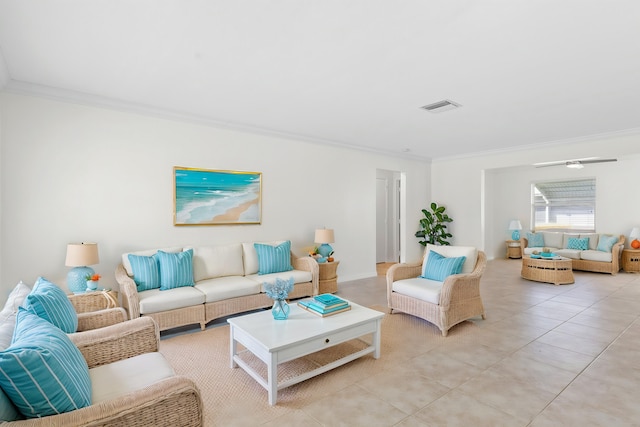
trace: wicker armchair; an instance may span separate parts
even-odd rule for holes
[[[391,313],[395,310],[419,317],[435,325],[442,331],[442,335],[446,337],[450,328],[459,323],[476,316],[480,316],[485,320],[485,314],[479,287],[481,278],[486,266],[486,255],[481,251],[477,251],[477,260],[472,272],[467,274],[458,274],[447,277],[443,283],[438,304],[429,302],[394,291],[394,282],[405,279],[414,279],[422,274],[422,262],[411,264],[396,264],[389,269],[386,276],[387,280],[387,292],[388,306]]]
[[[174,376],[116,398],[96,403],[84,408],[62,414],[33,419],[9,422],[2,424],[9,426],[168,426],[201,426],[203,421],[201,396],[197,387],[188,377]],[[84,356],[90,369],[151,352],[157,352],[159,347],[159,329],[151,318],[139,318],[134,320],[91,331],[69,335],[71,339]]]

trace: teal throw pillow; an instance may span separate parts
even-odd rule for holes
[[[175,253],[169,253],[162,251],[158,251],[156,255],[159,263],[160,279],[160,290],[167,290],[181,287],[194,286],[192,261],[193,255],[193,248],[186,251]]]
[[[581,250],[586,250],[588,249],[589,239],[587,238],[569,238],[568,240],[567,247],[568,249]]]
[[[293,270],[291,263],[291,241],[287,241],[275,246],[264,244],[254,243],[258,258],[258,274],[261,275],[289,271]]]
[[[147,290],[160,288],[160,276],[157,258],[157,254],[150,256],[144,256],[129,254],[128,257],[133,273],[133,279],[136,284],[138,292],[141,292]]]
[[[466,260],[466,256],[458,257],[453,257],[447,258],[434,251],[430,251],[428,257],[423,274],[420,278],[424,278],[437,281],[444,281],[448,276],[460,273],[463,265]]]
[[[599,251],[607,252],[611,252],[614,245],[614,244],[618,242],[618,237],[616,236],[601,235],[596,249]]]
[[[0,385],[12,402],[25,417],[30,418],[49,416],[79,409],[91,405],[91,384],[87,364],[80,351],[71,341],[65,333],[55,326],[20,307],[17,317],[16,328],[11,346],[0,354]]]
[[[538,233],[527,233],[528,247],[544,247],[544,237],[542,234]]]
[[[72,333],[76,332],[78,325],[77,314],[72,304],[66,294],[58,286],[39,276],[30,293],[24,300],[23,307],[32,313],[49,322],[66,333]]]

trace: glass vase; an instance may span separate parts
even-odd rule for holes
[[[274,304],[272,308],[272,315],[275,320],[286,320],[288,317],[290,311],[290,307],[286,300],[282,300],[276,299],[278,300],[274,300]]]

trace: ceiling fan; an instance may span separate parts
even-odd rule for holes
[[[537,163],[533,165],[537,168],[555,166],[565,166],[569,168],[574,168],[579,169],[583,168],[585,164],[603,163],[610,162],[615,162],[618,160],[614,158],[608,158],[606,159],[594,157],[589,157],[591,158],[576,159]]]

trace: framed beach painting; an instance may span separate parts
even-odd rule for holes
[[[258,172],[250,172],[200,169],[181,167],[174,167],[174,225],[220,225],[243,224],[261,224],[261,198],[262,174]]]

